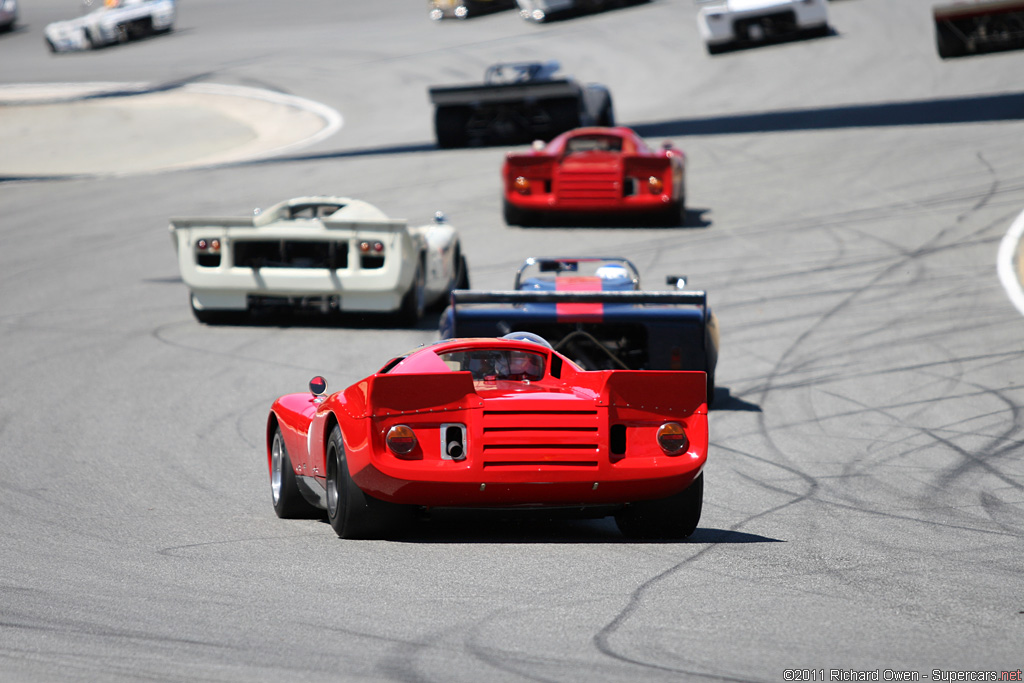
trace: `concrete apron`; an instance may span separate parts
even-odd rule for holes
[[[208,84],[191,84],[153,90],[144,84],[95,83],[14,85],[0,87],[0,178],[119,175],[222,165],[279,155],[311,145],[335,133],[341,126],[341,116],[331,108],[309,100],[257,88]]]

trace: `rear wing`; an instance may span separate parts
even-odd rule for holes
[[[581,86],[571,79],[555,79],[546,81],[506,84],[491,84],[456,86],[444,86],[432,87],[428,90],[431,101],[435,106],[475,106],[494,103],[518,101],[529,99],[546,99],[577,98],[581,97]]]
[[[1016,12],[1024,12],[1024,0],[976,0],[972,2],[957,2],[933,7],[934,18],[939,21],[970,18],[992,14]]]
[[[294,227],[297,232],[317,225],[312,221],[279,221],[274,223],[260,224],[252,217],[175,217],[170,219],[169,229],[173,232],[178,229],[207,228],[222,229],[240,228],[266,232],[286,232]],[[399,219],[387,220],[368,220],[334,219],[324,218],[317,219],[324,228],[333,229],[365,230],[379,232],[402,232],[408,228],[408,221]]]
[[[459,304],[521,304],[532,303],[549,304],[572,303],[590,303],[640,305],[686,305],[706,307],[706,291],[670,291],[666,292],[652,291],[606,291],[513,291],[477,290],[454,290],[451,297],[452,308],[456,309]]]
[[[632,413],[635,418],[644,413],[654,412],[660,415],[681,418],[691,415],[707,415],[706,390],[707,374],[700,371],[668,371],[660,370],[622,371],[607,371],[605,384],[601,391],[598,405],[607,405],[617,409],[620,418]]]

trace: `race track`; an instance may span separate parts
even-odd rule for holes
[[[264,89],[312,100],[342,115],[336,134],[268,161],[173,172],[23,180],[82,150],[39,143],[21,173],[1,146],[5,182],[0,182],[0,519],[0,681],[385,681],[454,683],[488,681],[785,681],[791,669],[887,672],[1018,671],[1024,662],[1024,321],[999,282],[995,258],[1004,235],[1024,207],[1024,51],[942,61],[936,56],[928,0],[834,0],[829,7],[835,36],[708,57],[699,41],[691,0],[667,0],[535,27],[507,11],[463,22],[429,22],[424,4],[402,0],[195,0],[181,3],[174,33],[94,52],[51,56],[43,44],[42,27],[75,11],[66,0],[23,1],[20,26],[0,37],[1,83],[203,83]],[[204,326],[193,320],[166,227],[171,215],[243,215],[289,197],[317,193],[348,195],[373,202],[393,216],[426,222],[440,208],[460,230],[474,287],[507,288],[521,259],[537,255],[622,255],[636,262],[651,289],[680,271],[708,294],[723,330],[703,517],[687,543],[627,543],[611,521],[500,521],[456,514],[420,523],[402,541],[341,541],[323,521],[279,521],[271,508],[263,439],[270,402],[322,373],[336,390],[372,372],[392,356],[436,338],[436,316],[412,331],[369,319],[337,324]],[[610,87],[618,119],[656,143],[669,138],[688,153],[689,223],[683,228],[508,228],[501,219],[499,174],[504,148],[436,150],[427,87],[474,81],[496,60],[559,59],[569,73]],[[182,117],[179,134],[192,141],[205,118]],[[105,172],[119,153],[132,160],[132,144],[102,152]],[[14,109],[0,105],[0,126],[10,138]],[[146,133],[130,121],[119,123],[139,141]]]

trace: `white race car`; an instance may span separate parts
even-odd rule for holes
[[[52,52],[74,51],[101,47],[172,30],[176,15],[175,0],[104,0],[101,6],[93,9],[93,0],[86,0],[83,4],[87,12],[79,18],[51,23],[44,28],[45,41]]]
[[[192,311],[199,322],[229,322],[246,317],[249,311],[278,307],[315,309],[325,313],[334,311],[397,312],[407,324],[417,324],[428,304],[446,302],[451,290],[469,288],[467,268],[456,231],[439,212],[429,225],[410,227],[406,220],[391,219],[370,203],[342,197],[312,196],[287,200],[246,218],[193,217],[172,219],[169,227],[183,281],[189,288]]]
[[[802,36],[827,36],[831,31],[828,21],[826,0],[697,0],[701,7],[698,14],[698,29],[709,53],[716,54],[730,47],[750,45]]]

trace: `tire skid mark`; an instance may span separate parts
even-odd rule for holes
[[[978,158],[992,177],[985,189],[966,196],[976,200],[972,208],[959,214],[952,224],[948,224],[919,246],[909,249],[889,245],[895,252],[890,263],[860,286],[855,287],[832,306],[814,316],[813,322],[794,339],[782,352],[760,386],[746,392],[759,396],[757,403],[763,407],[768,405],[770,397],[778,390],[797,388],[791,383],[779,383],[778,378],[788,371],[787,363],[805,346],[812,336],[866,295],[877,294],[879,284],[909,264],[914,264],[916,273],[909,283],[905,281],[896,286],[905,290],[922,279],[927,267],[920,260],[939,251],[961,247],[961,240],[955,240],[953,245],[943,246],[942,241],[952,234],[970,215],[989,202],[999,192],[1000,184],[993,168],[979,152]],[[598,650],[609,657],[655,670],[676,671],[631,657],[616,650],[610,640],[615,632],[639,611],[643,598],[663,581],[706,554],[713,546],[708,546],[674,566],[650,578],[634,591],[623,609],[593,638]],[[777,444],[768,423],[766,410],[756,415],[758,431],[767,449],[779,457],[771,464],[784,468],[808,482],[808,489],[802,496],[781,490],[785,495],[796,495],[792,500],[744,520],[737,527],[757,518],[806,501],[815,500],[820,486],[818,479],[793,465],[783,465],[789,461],[784,449]],[[964,198],[943,195],[928,202],[912,200],[894,205],[901,208],[933,214],[936,206],[963,204]],[[947,366],[952,359],[962,364],[963,360],[947,358],[943,361],[923,363],[922,366]],[[859,214],[856,210],[847,212],[846,221],[855,222]],[[796,386],[803,387],[818,386],[813,377]],[[834,381],[848,381],[849,375],[836,376]],[[881,414],[893,421],[894,416],[882,410]],[[1019,357],[1022,353],[1007,353],[1002,356]],[[849,505],[849,509],[864,511],[862,507]],[[819,230],[824,226],[818,221],[814,228]],[[1017,429],[1017,418],[1010,431]],[[723,676],[718,680],[732,680]],[[802,363],[790,363],[796,367]],[[877,373],[862,373],[866,376]],[[890,214],[887,219],[896,218]]]
[[[718,543],[710,543],[677,563],[645,581],[631,593],[626,604],[613,619],[598,631],[592,639],[599,652],[615,660],[640,666],[648,670],[655,670],[721,681],[750,681],[745,677],[741,678],[664,666],[636,659],[617,651],[611,641],[615,634],[640,608],[647,594],[654,591],[663,581],[675,575],[718,547]],[[815,478],[795,467],[720,444],[714,444],[715,448],[736,454],[782,470],[803,480],[807,485],[807,490],[801,493],[780,491],[793,498],[768,509],[757,512],[730,526],[728,531],[735,531],[758,519],[772,515],[780,511],[811,499],[817,492],[818,484]]]

